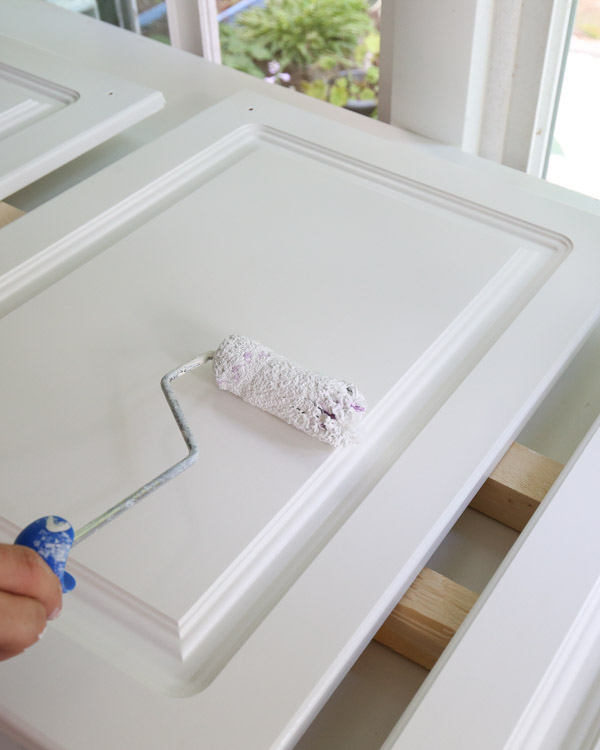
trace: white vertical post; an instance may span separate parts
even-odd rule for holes
[[[486,104],[480,154],[484,156],[541,177],[544,173],[547,155],[551,146],[554,117],[568,42],[574,0],[530,0],[526,4],[519,0],[504,0],[497,6],[494,21],[494,35],[489,64],[490,82]]]
[[[527,154],[526,172],[545,178],[548,160],[550,154],[557,110],[576,8],[577,0],[556,0],[549,18],[546,48],[537,88],[538,92],[536,109],[532,119],[531,132],[531,146]],[[536,25],[536,16],[530,12],[529,21],[531,25]]]
[[[552,127],[566,50],[574,0],[449,0],[441,4],[436,0],[386,0],[382,6],[382,39],[379,118],[438,141],[458,146],[465,150],[542,177],[552,135]]]
[[[215,0],[166,0],[167,12],[170,36],[172,45],[180,49],[194,53],[214,62],[221,62],[219,34]]]
[[[380,100],[380,117],[388,122],[441,142],[457,145],[470,151],[478,150],[479,127],[485,94],[488,52],[491,30],[492,0],[421,0],[414,2],[403,0],[386,0],[382,5],[381,29],[382,33]]]
[[[216,8],[216,0],[197,0],[198,4],[203,53],[201,54],[204,58],[217,63],[221,63],[221,55],[219,31]]]
[[[140,28],[137,4],[136,0],[121,0],[120,4],[120,11],[123,21],[122,26],[136,33],[140,34]]]

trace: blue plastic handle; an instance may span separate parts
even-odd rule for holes
[[[71,591],[76,585],[75,578],[65,571],[66,562],[74,539],[74,532],[70,523],[59,516],[46,516],[31,523],[21,531],[15,540],[14,544],[30,547],[36,551],[47,563],[59,579],[64,593]]]

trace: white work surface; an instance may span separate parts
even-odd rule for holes
[[[452,287],[452,293],[444,297],[450,306],[447,310],[435,308],[435,296],[419,300],[409,297],[414,290],[406,287],[398,299],[408,299],[406,311],[392,303],[396,286],[391,278],[383,280],[392,286],[381,298],[383,318],[403,317],[406,345],[383,352],[395,329],[382,329],[382,341],[368,332],[371,311],[351,304],[361,287],[355,278],[346,278],[351,299],[346,308],[341,294],[338,300],[361,344],[357,359],[347,339],[342,358],[333,353],[326,365],[350,367],[365,384],[382,416],[388,408],[399,424],[376,429],[372,420],[364,435],[363,446],[346,461],[333,457],[343,472],[374,459],[368,452],[384,449],[383,460],[369,476],[369,488],[379,480],[393,459],[401,457],[365,500],[366,487],[358,497],[342,493],[333,510],[340,513],[317,541],[310,536],[315,530],[308,521],[296,522],[288,551],[291,556],[295,543],[302,545],[297,557],[274,556],[276,566],[291,565],[274,583],[274,605],[267,588],[260,589],[263,574],[265,584],[272,583],[273,575],[265,577],[263,568],[250,569],[249,575],[257,580],[258,599],[252,600],[225,633],[216,679],[203,692],[196,692],[207,680],[184,673],[181,677],[191,697],[168,698],[148,687],[155,682],[160,689],[173,689],[163,673],[174,676],[169,660],[158,676],[143,667],[144,656],[155,657],[152,631],[140,637],[141,650],[133,640],[111,641],[109,621],[105,642],[91,627],[104,628],[94,609],[102,602],[104,580],[112,580],[126,595],[155,608],[163,616],[178,621],[191,606],[186,586],[165,587],[154,601],[157,589],[145,590],[138,559],[131,570],[119,570],[120,558],[109,559],[100,534],[73,554],[83,573],[82,586],[96,587],[94,595],[70,616],[66,599],[61,627],[52,627],[38,648],[1,666],[0,677],[3,697],[2,717],[6,729],[27,746],[79,748],[133,747],[164,748],[176,741],[179,747],[259,750],[292,747],[326,699],[360,653],[391,606],[405,588],[476,488],[567,362],[566,350],[573,351],[588,332],[595,309],[593,278],[577,300],[571,299],[568,310],[561,310],[560,286],[543,285],[556,270],[555,278],[568,279],[569,269],[579,261],[579,244],[585,244],[585,225],[593,226],[593,217],[562,210],[560,203],[595,210],[595,203],[490,164],[480,163],[449,148],[430,143],[372,121],[274,87],[81,16],[69,14],[35,0],[21,0],[44,21],[38,25],[11,13],[12,2],[0,2],[0,22],[4,32],[50,51],[58,51],[67,58],[127,76],[134,82],[163,91],[166,101],[165,109],[13,196],[10,202],[32,213],[5,230],[8,241],[0,260],[12,284],[6,284],[2,299],[6,311],[33,295],[33,299],[5,316],[1,333],[9,350],[23,329],[35,332],[21,347],[22,363],[12,362],[17,377],[21,365],[30,371],[33,389],[46,379],[53,384],[60,376],[60,359],[52,361],[38,377],[33,366],[39,353],[35,345],[46,344],[52,352],[59,341],[67,340],[73,315],[82,326],[94,327],[95,304],[100,304],[101,291],[96,286],[97,279],[123,273],[119,288],[113,288],[116,315],[125,304],[128,280],[146,270],[145,282],[151,285],[152,274],[169,279],[169,288],[179,287],[179,299],[188,299],[195,285],[160,265],[166,259],[144,255],[144,232],[163,233],[166,246],[169,226],[191,212],[210,211],[197,187],[174,205],[169,204],[153,223],[110,237],[113,247],[102,246],[99,256],[83,266],[74,255],[33,267],[29,260],[43,251],[38,227],[49,230],[43,239],[50,247],[54,231],[57,239],[117,205],[120,198],[143,188],[144,182],[136,183],[136,175],[144,173],[145,182],[160,178],[160,171],[185,163],[191,153],[211,143],[212,133],[221,122],[232,131],[252,123],[250,108],[268,125],[267,131],[245,130],[244,159],[226,165],[227,178],[251,184],[253,164],[261,177],[270,176],[265,192],[263,221],[268,224],[270,210],[285,211],[285,203],[278,204],[276,159],[285,159],[289,169],[297,169],[297,182],[319,176],[320,188],[326,193],[330,185],[351,197],[354,186],[373,179],[375,172],[356,167],[354,148],[366,147],[370,163],[407,175],[407,180],[377,188],[380,200],[371,207],[376,213],[390,202],[390,215],[395,218],[385,233],[390,244],[401,240],[402,226],[412,222],[411,233],[425,237],[424,221],[419,226],[419,212],[430,212],[439,233],[445,222],[465,239],[460,244],[464,264],[481,264],[473,275]],[[528,444],[561,461],[567,459],[600,409],[600,395],[589,367],[598,361],[597,333],[576,358],[580,365],[571,368],[527,428]],[[436,372],[436,357],[413,391],[410,401],[418,407],[402,421],[400,399],[385,395],[398,379],[421,355],[421,338],[410,351],[410,333],[414,327],[405,323],[416,304],[429,305],[436,314],[419,320],[421,336],[435,341],[441,329],[467,309],[466,324],[456,329],[450,353],[460,345],[464,361],[492,346],[488,362],[474,372],[470,380],[468,401],[461,400],[461,388],[440,412],[438,421],[447,422],[447,430],[427,433],[427,399],[439,406],[456,385],[456,373],[466,376],[462,358],[456,371]],[[137,316],[146,303],[144,288],[129,281],[134,292],[127,302],[135,312],[114,338],[107,327],[106,352],[127,350],[128,341],[148,339],[152,367],[168,369],[172,363],[163,358],[162,351],[185,358],[193,336],[202,341],[201,349],[214,347],[235,319],[219,317],[218,296],[207,290],[206,302],[199,302],[206,328],[191,325],[193,304],[180,303],[175,312],[180,321],[178,339],[161,341],[163,320],[155,329],[146,330]],[[490,421],[484,441],[476,434],[459,437],[474,466],[466,479],[460,462],[446,461],[452,427],[465,418],[465,404],[476,405],[472,392],[480,393],[480,409],[487,409],[486,385],[498,370],[503,348],[515,359],[515,349],[510,335],[498,339],[511,323],[516,312],[529,305],[523,324],[550,342],[540,346],[540,358],[523,367],[522,362],[506,368],[507,383],[502,396],[515,407],[486,416]],[[262,462],[274,456],[282,468],[280,489],[287,497],[307,480],[327,455],[322,446],[307,444],[301,435],[286,436],[285,428],[256,416],[243,428],[251,434],[259,420],[264,442],[245,455],[243,444],[236,448],[241,460]],[[325,338],[337,329],[329,319],[330,329],[319,325],[319,320],[308,321],[305,333],[296,334],[292,343],[285,342],[285,320],[266,320],[261,304],[248,304],[247,326],[268,337],[275,348],[293,348],[293,358],[305,360],[315,355],[310,342],[322,331]],[[434,190],[416,188],[411,179],[427,174],[446,197],[453,188],[471,198],[479,186],[478,199],[494,203],[493,178],[503,184],[502,208],[519,216],[520,197],[526,196],[527,209],[537,224],[551,225],[556,232],[541,232],[522,222],[480,210],[458,197],[453,204]],[[435,524],[429,518],[421,546],[410,549],[418,535],[407,522],[407,530],[399,528],[398,505],[402,487],[419,487],[435,518],[435,494],[440,494],[440,512]],[[42,483],[53,462],[52,450],[42,450],[40,476],[27,476],[25,494],[38,497],[37,504],[20,508],[15,498],[2,505],[8,521],[4,534],[49,510],[39,496],[38,478]],[[339,148],[347,150],[347,162],[318,161],[304,141],[293,140],[310,136],[311,142],[326,150],[335,147],[336,122],[357,133]],[[105,533],[116,551],[134,533],[139,517],[131,514],[122,526],[109,527]],[[39,424],[49,430],[58,403],[70,396],[54,388],[40,407]],[[234,546],[246,543],[232,536],[220,551],[217,538],[212,559],[216,570],[206,574],[205,588],[219,572],[217,552],[234,557],[239,551]],[[174,127],[182,126],[169,147],[175,161],[160,166],[161,144],[152,152],[152,142],[161,136],[168,139]],[[200,247],[206,240],[200,229],[198,235],[165,250],[174,256],[191,252],[195,241]],[[160,528],[159,500],[135,510],[146,514],[148,529]],[[99,360],[78,374],[86,379],[103,378],[100,350],[92,345],[87,357],[97,352]],[[131,372],[136,389],[130,410],[131,430],[138,419],[136,399],[146,386],[137,372]],[[130,154],[121,180],[117,180],[118,171],[97,172]],[[223,169],[214,167],[214,159],[207,169],[217,197]],[[445,493],[455,499],[447,505],[436,487],[436,472],[442,473],[447,483]],[[244,235],[233,222],[224,237],[239,247]],[[58,311],[53,332],[45,341],[44,326],[48,311]],[[486,289],[485,304],[469,308],[470,300],[480,287]],[[105,496],[100,491],[84,509],[86,513],[101,508]],[[129,659],[119,648],[129,651],[131,665],[123,665],[133,676],[127,676],[112,665]],[[545,220],[543,198],[554,201],[555,215]],[[14,426],[20,406],[18,397],[9,405],[15,412],[4,421]],[[178,534],[185,539],[185,516],[169,542],[176,548]],[[85,205],[68,210],[72,196],[88,196]],[[303,112],[295,133],[294,111],[279,104],[292,104]],[[433,466],[424,462],[423,441],[430,443]],[[227,249],[213,233],[215,259]],[[598,274],[591,245],[585,267]],[[66,385],[75,389],[78,399],[85,399],[84,391],[75,379]],[[444,259],[437,247],[437,255],[427,258],[436,269]],[[102,405],[88,418],[90,424],[102,419]],[[523,341],[523,361],[527,361],[527,350],[540,343]],[[92,245],[81,257],[86,261],[99,251]],[[243,647],[227,641],[228,633],[245,641]],[[330,124],[320,126],[310,113],[326,118]],[[209,464],[219,462],[219,451],[215,446]],[[139,475],[144,475],[146,458],[132,460],[139,461]],[[148,143],[150,150],[137,157],[135,150]],[[251,265],[246,272],[254,284],[261,281],[259,273],[253,280]],[[166,576],[179,572],[185,582],[187,573],[174,567]],[[10,486],[18,486],[19,462]],[[301,319],[290,317],[297,331],[301,331]],[[275,236],[270,252],[286,238]],[[185,391],[190,400],[196,387],[193,382]],[[255,630],[253,622],[243,622],[256,616],[262,621]],[[335,272],[335,264],[325,269],[327,280]],[[272,126],[286,138],[272,139]],[[478,245],[486,246],[486,256],[478,257]],[[118,486],[102,487],[112,497]],[[448,356],[448,352],[434,346],[434,354]],[[172,452],[177,459],[178,443],[175,434]],[[302,452],[302,462],[292,460],[295,451]],[[90,651],[93,638],[101,658]],[[110,447],[104,446],[106,461],[110,464]],[[66,271],[73,271],[62,280],[49,287]],[[134,634],[138,623],[134,615],[130,622]],[[278,510],[266,507],[267,519]],[[383,361],[382,368],[370,366],[373,361]],[[416,432],[421,438],[406,447]],[[201,564],[195,554],[187,563]],[[448,172],[435,165],[448,162]],[[519,371],[512,382],[509,377],[512,369]],[[90,181],[76,188],[86,177],[95,175]],[[70,186],[77,191],[60,196]],[[147,564],[156,566],[161,560],[151,559]],[[208,213],[202,226],[211,226]],[[11,445],[11,432],[6,432],[7,445]],[[293,300],[282,300],[281,305],[293,305]],[[147,169],[140,164],[150,155]],[[23,445],[30,439],[23,429]],[[277,452],[273,452],[271,441],[277,441]],[[6,370],[7,383],[11,381],[11,370]],[[116,394],[106,393],[109,404]],[[295,235],[294,242],[309,241]],[[148,432],[154,430],[154,422],[149,421]],[[365,284],[369,286],[369,274],[366,268]],[[390,253],[380,243],[376,249]],[[81,448],[84,459],[86,450],[84,439]],[[203,295],[202,284],[198,284],[198,295]],[[361,319],[367,321],[361,334]],[[227,289],[228,294],[235,295],[236,289]],[[331,541],[319,552],[322,542]],[[413,208],[403,214],[407,203]],[[244,91],[237,99],[229,96]],[[76,524],[89,518],[73,519]],[[367,561],[376,556],[376,565]],[[575,252],[570,249],[575,236]],[[85,570],[94,571],[87,579]],[[226,275],[220,283],[227,286]],[[209,669],[208,680],[215,675]],[[207,109],[221,102],[219,108]]]

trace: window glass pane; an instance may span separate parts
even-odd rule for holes
[[[166,10],[166,3],[162,0],[46,0],[66,9],[85,14],[144,35],[166,43],[170,43],[169,33]]]
[[[166,5],[164,0],[137,0],[138,19],[140,27],[140,31],[143,35],[168,44],[170,43],[169,31],[166,10]]]
[[[255,0],[217,0],[222,63],[265,80],[272,85],[291,87],[306,94],[370,116],[376,116],[379,73],[379,27],[381,0]]]
[[[548,163],[547,180],[600,199],[600,0],[579,0],[565,71],[555,128],[551,154]]]

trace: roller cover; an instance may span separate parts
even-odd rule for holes
[[[281,419],[300,430],[334,447],[356,442],[355,429],[366,408],[365,399],[352,384],[306,370],[266,347],[244,336],[232,335],[225,340],[214,353],[214,370],[218,387],[231,392],[251,404]]]

